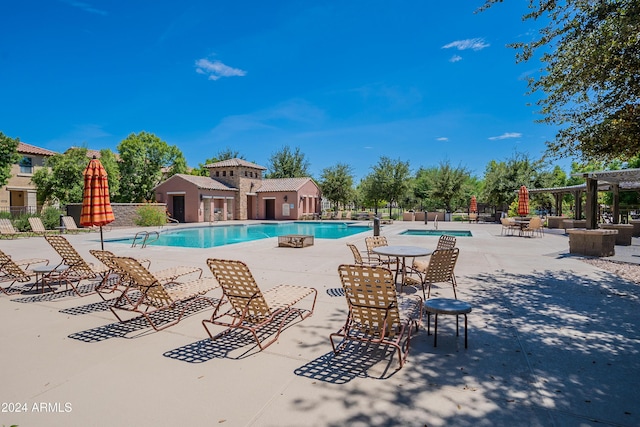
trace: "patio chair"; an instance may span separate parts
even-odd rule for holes
[[[65,270],[53,275],[48,276],[50,280],[70,286],[78,296],[84,296],[94,292],[81,293],[75,284],[79,284],[82,280],[100,278],[101,282],[109,272],[109,268],[103,265],[95,265],[86,262],[64,236],[58,235],[45,235],[44,237],[47,241],[60,256],[62,259],[59,265],[68,267]]]
[[[419,276],[419,281],[411,277],[406,277],[406,284],[413,285],[411,284],[421,285],[425,300],[429,298],[432,284],[441,283],[447,283],[452,285],[454,296],[457,300],[456,285],[457,287],[454,270],[459,254],[459,248],[445,249],[435,250],[431,255],[426,268],[417,268],[413,270]],[[425,287],[428,289],[425,295]]]
[[[387,240],[385,236],[370,236],[365,238],[365,243],[367,251],[367,255],[369,264],[376,263],[380,265],[390,265],[395,262],[388,257],[384,257],[372,251],[374,248],[382,246],[388,246]]]
[[[317,294],[317,289],[293,285],[279,285],[263,292],[258,286],[247,265],[240,261],[216,259],[208,259],[207,264],[223,289],[224,297],[219,303],[210,319],[201,321],[210,338],[214,340],[236,329],[249,331],[262,351],[277,340],[291,313],[299,315],[301,321],[312,315],[314,311]],[[264,329],[265,334],[274,331],[270,326],[278,326],[274,338],[261,340],[257,334]],[[227,327],[223,332],[213,335],[206,323]],[[297,302],[308,299],[312,296],[311,308],[303,309],[296,306]],[[227,299],[231,306],[225,313],[220,311],[220,306]]]
[[[528,225],[523,230],[524,235],[529,234],[533,237],[536,233],[537,234],[542,238],[544,234],[543,225],[542,219],[539,217],[533,217],[530,221]]]
[[[35,264],[44,263],[49,264],[49,260],[36,258],[18,260],[14,260],[7,254],[0,250],[0,282],[6,282],[11,281],[10,285],[6,287],[0,286],[0,291],[7,295],[11,295],[10,291],[13,285],[17,282],[29,282],[35,273],[28,269],[30,265]]]
[[[354,257],[354,263],[357,265],[380,266],[381,262],[377,260],[369,260],[367,255],[367,257],[366,261],[362,256],[362,254],[357,247],[353,244],[347,243],[347,245],[351,250]]]
[[[451,249],[455,248],[456,244],[456,236],[446,235],[442,234],[440,237],[437,244],[436,250]],[[430,261],[426,260],[420,260],[414,259],[413,263],[411,268],[420,271],[425,271]]]
[[[199,301],[206,301],[214,307],[214,303],[207,298],[201,298],[208,292],[219,287],[214,278],[210,277],[200,278],[186,282],[179,282],[174,279],[163,282],[136,259],[129,257],[116,257],[112,259],[129,279],[132,287],[139,291],[138,295],[133,297],[124,292],[116,300],[110,309],[120,322],[125,322],[118,314],[116,310],[128,311],[140,314],[144,317],[154,330],[159,331],[179,323],[187,310]],[[157,312],[178,309],[178,305],[184,303],[175,320],[170,321],[163,325],[158,325],[150,315]]]
[[[89,252],[111,270],[105,275],[103,281],[96,289],[101,297],[103,293],[114,293],[119,287],[124,286],[123,292],[127,291],[130,285],[131,280],[126,273],[115,261],[116,255],[109,251],[103,250],[90,250]],[[187,266],[177,266],[151,272],[160,282],[165,283],[171,282],[180,277],[198,272],[198,278],[202,278],[202,268]],[[150,269],[151,261],[147,259],[135,259],[148,269]]]
[[[330,340],[335,354],[344,349],[348,340],[358,341],[381,345],[391,345],[397,352],[401,369],[407,358],[412,332],[412,326],[417,331],[422,315],[422,298],[416,295],[398,296],[393,274],[388,268],[380,267],[349,265],[343,264],[338,267],[338,271],[345,294],[349,310],[346,322],[338,332],[330,334]],[[341,338],[340,342],[336,345],[334,338]]]
[[[520,227],[516,224],[515,223],[513,219],[505,218],[501,218],[501,223],[502,227],[501,231],[501,235],[513,235],[515,230],[520,230]]]
[[[0,218],[0,238],[8,238],[12,239],[18,237],[27,237],[31,236],[31,233],[17,231],[9,218]]]
[[[54,234],[59,232],[56,230],[47,230],[42,222],[41,218],[37,217],[29,217],[28,220],[33,234],[43,236],[49,234]]]

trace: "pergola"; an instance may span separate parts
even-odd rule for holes
[[[619,205],[619,191],[627,191],[640,190],[640,169],[626,169],[622,170],[605,171],[578,173],[571,176],[578,177],[582,177],[587,181],[583,184],[563,187],[530,189],[529,193],[552,193],[556,203],[556,212],[562,212],[562,195],[572,193],[576,201],[575,205],[576,207],[574,214],[575,219],[580,219],[582,215],[582,207],[580,202],[583,191],[587,194],[585,207],[586,229],[594,229],[598,228],[597,223],[598,207],[597,196],[598,191],[611,191],[613,194],[613,199],[612,210],[614,223],[618,223],[620,214]]]

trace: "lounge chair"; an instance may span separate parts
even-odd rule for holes
[[[262,292],[255,281],[247,265],[240,261],[216,259],[208,259],[207,264],[223,289],[224,297],[219,303],[210,319],[205,319],[202,323],[210,338],[214,340],[226,334],[235,329],[250,331],[261,351],[277,340],[288,318],[290,313],[295,313],[303,320],[313,314],[318,291],[314,288],[291,285],[279,285],[266,291]],[[268,340],[260,340],[258,333],[263,327],[268,332],[272,332],[268,327],[277,323],[277,330],[275,336]],[[294,306],[299,302],[312,296],[311,308],[304,310]],[[212,334],[206,323],[222,326],[228,328],[216,335]],[[225,312],[220,312],[220,306],[226,299],[232,306]]]
[[[5,288],[5,287],[0,286],[0,291],[9,296],[12,286],[17,282],[29,282],[35,273],[28,269],[30,265],[42,263],[49,264],[49,260],[36,258],[17,260],[10,259],[12,258],[0,250],[0,282],[6,282],[11,281],[10,285]]]
[[[501,235],[513,235],[515,230],[520,230],[520,226],[516,224],[512,218],[501,218],[501,223],[502,227],[501,231]]]
[[[15,229],[10,219],[6,218],[0,218],[0,238],[8,238],[12,239],[18,237],[27,237],[31,236],[31,233],[21,232]]]
[[[47,230],[42,222],[41,218],[37,217],[29,217],[28,220],[33,234],[43,236],[49,234],[55,234],[59,232],[56,230]]]
[[[80,293],[75,284],[79,284],[82,280],[100,278],[101,282],[109,272],[109,268],[103,265],[94,265],[85,261],[82,257],[68,241],[66,238],[60,235],[44,235],[47,241],[60,256],[62,259],[59,265],[68,267],[66,269],[50,276],[51,281],[55,281],[70,286],[78,296],[83,296],[94,292]]]
[[[103,281],[96,289],[102,298],[102,293],[113,293],[121,286],[125,287],[121,291],[126,292],[130,286],[131,279],[127,276],[126,272],[115,262],[116,255],[109,251],[103,250],[90,250],[89,252],[99,260],[99,261],[110,269],[109,273],[105,275]],[[202,278],[202,268],[187,266],[179,266],[151,272],[161,283],[168,283],[174,281],[179,277],[191,274],[198,273],[198,278]],[[147,259],[137,259],[145,268],[150,268],[151,261]]]
[[[76,234],[80,232],[87,232],[96,231],[92,228],[79,228],[76,223],[73,217],[71,216],[63,216],[62,219],[63,225],[66,232]]]
[[[359,341],[382,345],[390,345],[397,351],[400,367],[404,365],[408,354],[413,326],[417,331],[422,315],[422,299],[417,295],[398,296],[393,274],[389,269],[381,267],[350,265],[343,264],[338,267],[338,271],[348,304],[349,312],[345,324],[338,332],[330,334],[330,340],[335,354],[341,351],[349,340]],[[334,338],[340,338],[341,342],[336,345]]]
[[[110,309],[119,321],[124,322],[115,310],[122,310],[141,314],[155,330],[159,331],[176,324],[181,320],[188,308],[198,301],[204,300],[215,306],[208,298],[200,298],[210,291],[217,288],[218,284],[213,277],[200,278],[186,282],[178,282],[174,280],[163,282],[136,259],[129,257],[116,257],[112,259],[130,280],[133,287],[140,292],[136,297],[132,297],[125,292],[117,299]],[[178,303],[185,303],[176,319],[161,326],[156,324],[150,315],[155,312],[178,309]]]
[[[406,284],[411,285],[415,284],[421,286],[425,300],[430,297],[430,292],[432,284],[439,283],[447,283],[452,285],[455,299],[457,299],[456,287],[457,285],[455,277],[454,270],[459,254],[459,248],[445,249],[435,250],[431,255],[426,268],[416,268],[412,271],[417,272],[419,279],[417,280],[412,277],[406,277]],[[425,295],[425,286],[428,290]]]

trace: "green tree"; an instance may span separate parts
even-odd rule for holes
[[[0,132],[0,187],[1,187],[7,184],[8,180],[11,176],[11,171],[12,165],[16,163],[20,160],[20,156],[17,152],[17,148],[20,142],[19,138],[11,138]]]
[[[384,155],[372,169],[372,173],[367,176],[363,188],[365,191],[365,199],[375,202],[376,214],[378,203],[384,200],[388,203],[390,217],[392,214],[392,208],[409,189],[410,177],[409,163],[399,160],[392,160]]]
[[[109,190],[111,200],[115,200],[118,198],[120,186],[120,174],[118,162],[116,157],[114,153],[109,149],[101,149],[100,152],[100,160],[107,173],[108,178]]]
[[[36,171],[32,177],[32,181],[37,187],[37,195],[38,199],[41,203],[58,201],[61,205],[65,205],[69,203],[82,203],[84,184],[83,173],[89,161],[86,147],[78,147],[72,148],[63,154],[57,154],[48,158],[45,163],[48,168],[42,168]]]
[[[561,127],[554,140],[548,143],[548,149],[554,155],[581,155],[583,159],[601,159],[630,158],[640,152],[640,28],[640,3],[636,0],[605,0],[601,1],[569,0],[561,2],[542,0],[528,2],[530,11],[522,19],[547,23],[539,31],[539,36],[532,41],[512,44],[519,51],[516,57],[518,62],[532,60],[538,51],[543,65],[538,79],[529,79],[529,93],[541,92],[545,95],[537,103],[544,118],[539,121]],[[503,0],[486,0],[485,8]]]
[[[293,152],[289,146],[284,146],[281,150],[274,153],[269,160],[268,173],[264,175],[267,178],[283,178],[306,177],[310,175],[308,171],[310,165],[298,146]]]
[[[120,161],[119,165],[121,179],[120,192],[117,201],[128,203],[142,202],[153,199],[153,188],[159,184],[163,177],[163,168],[167,168],[168,172],[166,176],[170,176],[181,168],[182,152],[175,146],[170,146],[152,133],[141,132],[137,134],[131,134],[119,144],[117,148],[120,155]]]
[[[214,157],[206,159],[204,163],[199,163],[198,167],[192,169],[190,173],[193,175],[202,176],[209,176],[209,169],[205,166],[210,164],[226,160],[235,159],[233,158],[247,159],[237,151],[227,148],[217,153]]]
[[[470,175],[469,171],[465,168],[461,166],[454,167],[447,161],[441,163],[434,173],[429,175],[430,186],[429,195],[430,198],[440,201],[448,211],[453,211],[454,207],[453,200],[459,199],[461,202],[463,198],[464,185]]]
[[[353,174],[352,167],[343,163],[339,163],[332,167],[326,168],[322,171],[321,180],[319,184],[322,191],[323,197],[333,203],[338,208],[339,203],[346,205],[353,197]]]
[[[487,165],[484,178],[485,184],[484,192],[482,196],[484,200],[498,209],[506,210],[508,206],[517,196],[517,191],[521,185],[525,185],[530,188],[536,188],[535,184],[538,174],[544,171],[544,164],[542,160],[535,161],[525,154],[515,153],[511,158],[506,161],[498,162],[493,160]]]

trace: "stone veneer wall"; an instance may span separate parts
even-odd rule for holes
[[[111,204],[115,217],[115,221],[109,224],[110,226],[119,227],[136,226],[134,219],[137,217],[137,209],[141,206],[149,206],[157,209],[164,214],[167,208],[165,203],[113,203]],[[67,214],[73,217],[78,225],[80,227],[80,222],[81,204],[67,204]]]

